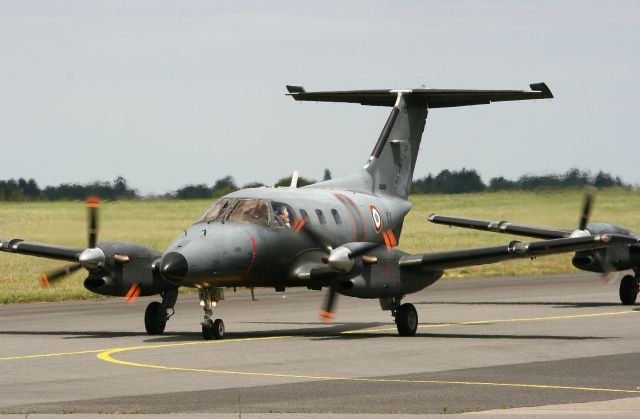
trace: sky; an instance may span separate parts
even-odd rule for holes
[[[308,90],[393,89],[413,87],[528,90],[530,83],[546,81],[555,99],[432,110],[429,115],[415,173],[415,178],[446,169],[474,168],[486,182],[496,175],[514,179],[526,173],[563,172],[572,167],[595,172],[603,170],[640,185],[638,118],[640,107],[640,1],[327,1],[318,2],[274,1],[67,0],[63,1],[0,0],[0,179],[35,178],[40,186],[109,180],[122,176],[143,194],[161,194],[188,184],[211,183],[230,173],[239,185],[255,181],[269,185],[297,169],[306,178],[320,179],[327,167],[336,178],[363,167],[385,122],[389,109],[356,105],[297,102],[286,96],[285,84],[303,85]]]

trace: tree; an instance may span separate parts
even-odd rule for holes
[[[330,170],[327,168],[324,169],[323,181],[327,181],[332,179],[332,176]]]

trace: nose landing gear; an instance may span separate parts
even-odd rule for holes
[[[213,309],[217,304],[218,301],[224,299],[223,288],[199,288],[200,305],[203,307],[204,313],[204,318],[201,323],[202,327],[202,335],[205,340],[222,339],[225,333],[225,328],[222,319],[218,319],[212,320],[213,313]]]

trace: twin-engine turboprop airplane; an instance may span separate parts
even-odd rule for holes
[[[567,230],[510,223],[506,221],[489,221],[432,214],[427,219],[433,223],[494,232],[545,239],[554,239],[570,237],[583,237],[593,235],[621,235],[635,238],[637,242],[616,245],[604,248],[577,251],[572,259],[572,263],[576,268],[587,271],[603,273],[607,277],[617,272],[629,270],[633,270],[635,275],[626,275],[622,277],[619,287],[619,296],[623,305],[631,305],[635,303],[640,289],[640,234],[634,232],[629,229],[613,224],[605,223],[588,223],[592,206],[593,195],[592,191],[588,191],[585,198],[579,225],[577,230]]]
[[[245,189],[227,195],[218,200],[162,253],[139,245],[121,242],[96,242],[96,202],[90,201],[89,244],[87,248],[72,248],[14,240],[0,242],[0,250],[68,261],[75,264],[43,276],[43,283],[52,283],[81,268],[89,272],[84,284],[92,292],[135,299],[139,295],[161,294],[162,302],[150,302],[145,313],[145,328],[150,335],[161,334],[173,310],[179,287],[197,287],[203,311],[202,332],[204,339],[220,338],[225,334],[222,319],[213,319],[213,309],[223,297],[223,287],[271,287],[281,291],[287,287],[330,288],[321,315],[327,322],[333,318],[336,293],[358,298],[379,299],[382,310],[390,310],[400,335],[415,335],[419,317],[412,303],[400,304],[403,297],[431,285],[441,277],[446,269],[571,251],[588,250],[634,242],[635,238],[614,234],[587,235],[526,243],[512,242],[506,245],[423,254],[408,254],[397,249],[405,217],[411,208],[408,196],[426,118],[430,109],[481,104],[503,101],[553,98],[545,83],[531,84],[532,91],[486,90],[444,90],[434,89],[307,92],[301,87],[287,86],[290,95],[297,101],[347,102],[392,108],[372,153],[363,168],[346,177],[299,188],[267,188]]]

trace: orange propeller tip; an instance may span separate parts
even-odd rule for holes
[[[320,318],[322,322],[326,324],[330,324],[332,323],[335,316],[335,314],[334,313],[323,310],[321,310],[320,313]]]
[[[86,198],[86,200],[87,206],[90,208],[98,208],[100,204],[100,198],[97,196],[90,196]]]
[[[46,288],[50,286],[50,283],[48,278],[46,274],[42,273],[40,277],[39,282],[42,288]]]

